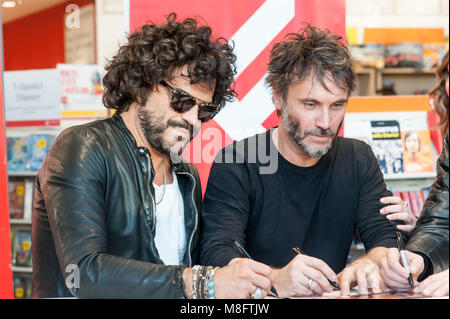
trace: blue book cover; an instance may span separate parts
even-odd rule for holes
[[[55,138],[53,135],[43,134],[34,134],[29,136],[29,158],[28,162],[29,166],[29,170],[34,171],[39,171],[46,157]]]
[[[27,171],[28,151],[28,137],[7,137],[7,167],[8,171]]]

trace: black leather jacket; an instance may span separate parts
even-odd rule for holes
[[[448,269],[449,261],[449,135],[447,134],[444,139],[444,145],[443,150],[437,162],[437,176],[431,188],[430,193],[425,203],[420,217],[408,243],[406,248],[411,251],[421,254],[425,258],[426,268],[420,278],[424,278],[428,275]]]
[[[148,148],[138,147],[134,138],[118,114],[110,118],[67,129],[58,137],[36,179],[32,221],[33,298],[73,296],[85,298],[184,298],[184,289],[181,277],[184,266],[165,266],[159,257],[155,242],[155,209],[153,181],[154,173]],[[196,168],[190,163],[173,164],[184,203],[187,248],[184,258],[184,265],[194,265],[198,259],[198,238],[201,203],[201,185]]]

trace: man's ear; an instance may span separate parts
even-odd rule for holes
[[[274,91],[272,99],[275,106],[278,111],[281,111],[283,104],[283,97],[278,93]]]

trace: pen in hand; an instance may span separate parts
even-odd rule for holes
[[[408,278],[408,282],[411,287],[411,289],[414,285],[414,281],[413,281],[409,266],[407,259],[406,254],[403,243],[402,238],[400,232],[396,231],[397,237],[397,244],[400,254],[403,265],[408,272],[409,274]]]
[[[237,251],[238,251],[242,258],[247,258],[253,260],[243,247],[238,241],[234,241],[234,246]],[[274,286],[272,284],[271,289],[271,291],[277,298],[278,296],[277,292]]]
[[[294,253],[294,254],[299,255],[305,255],[299,248],[295,247],[293,248],[292,249]],[[327,277],[327,279],[331,285],[337,289],[341,290],[340,289],[340,287],[336,282],[329,280]]]

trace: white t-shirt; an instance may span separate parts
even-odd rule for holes
[[[155,243],[161,259],[165,265],[178,265],[182,264],[186,248],[186,237],[184,217],[184,208],[183,199],[178,184],[176,174],[172,173],[173,179],[173,184],[167,184],[163,199],[160,203],[156,205],[156,224]],[[155,192],[155,202],[159,201],[163,193],[164,185],[158,186],[154,184]]]

